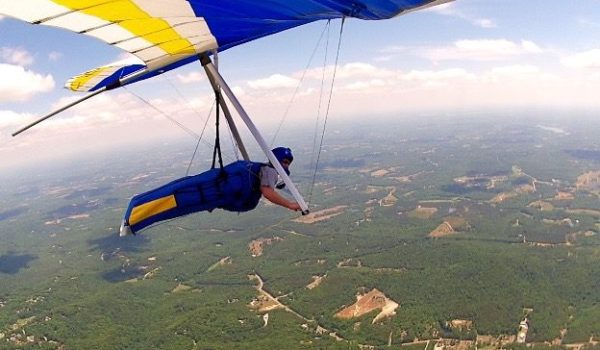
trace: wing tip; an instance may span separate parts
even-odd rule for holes
[[[124,77],[131,74],[146,68],[146,64],[137,63],[133,64],[112,64],[99,67],[90,70],[75,76],[71,78],[65,83],[64,87],[72,91],[81,92],[91,92],[103,87],[108,86],[114,83]]]
[[[131,235],[135,235],[131,228],[125,220],[123,220],[120,227],[119,234],[120,237],[123,237]]]

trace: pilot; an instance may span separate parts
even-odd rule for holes
[[[260,178],[260,190],[263,196],[268,200],[273,203],[294,211],[297,211],[301,209],[298,203],[288,200],[275,191],[276,188],[279,189],[283,188],[284,184],[278,186],[279,176],[271,163],[262,167],[259,174]],[[289,167],[293,160],[292,152],[290,148],[282,147],[278,147],[271,150],[287,174],[290,175]]]
[[[131,200],[124,217],[120,230],[122,236],[134,233],[146,227],[162,221],[168,220],[195,212],[206,211],[210,212],[218,208],[233,212],[244,212],[252,210],[258,205],[260,198],[264,197],[271,202],[296,212],[301,209],[298,203],[288,200],[275,191],[284,185],[278,185],[279,175],[271,163],[263,163],[247,161],[236,161],[222,168],[213,168],[203,173],[178,179],[153,190],[134,196]],[[293,159],[291,149],[283,147],[277,147],[272,151],[284,170],[289,174],[289,167]]]

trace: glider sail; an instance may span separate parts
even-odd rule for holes
[[[199,54],[225,50],[243,43],[315,21],[347,17],[371,20],[385,19],[451,1],[447,0],[276,0],[265,1],[244,0],[0,0],[0,15],[6,15],[34,24],[57,27],[96,38],[130,53],[141,61],[135,64],[116,64],[99,67],[76,76],[69,80],[64,86],[74,91],[94,91],[104,87],[120,87],[119,80],[134,72],[147,71],[126,83],[142,80],[197,60]]]

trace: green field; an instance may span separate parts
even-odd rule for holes
[[[486,117],[444,118],[351,124],[343,123],[330,125],[313,186],[313,139],[304,135],[283,135],[297,156],[291,174],[310,203],[313,212],[342,205],[336,216],[313,223],[294,222],[297,214],[262,203],[255,211],[239,214],[220,211],[192,215],[147,229],[135,237],[118,238],[120,219],[130,197],[184,175],[194,146],[173,142],[168,147],[140,149],[126,153],[104,154],[3,174],[0,201],[0,349],[358,349],[362,344],[380,348],[425,349],[426,343],[410,343],[427,339],[474,340],[480,335],[505,340],[505,348],[520,348],[512,342],[525,315],[530,323],[526,342],[539,344],[555,341],[556,346],[600,340],[600,184],[577,185],[578,176],[600,171],[599,121],[514,115]],[[353,319],[339,319],[335,314],[374,288],[399,305],[394,315],[372,323],[380,308]],[[255,273],[264,280],[264,290],[295,312],[280,308],[264,313],[248,306],[259,297]],[[248,249],[251,241],[272,238],[259,256],[253,257]],[[197,172],[210,166],[208,148],[194,163]],[[316,288],[307,289],[314,276],[325,276]],[[470,321],[466,328],[452,326],[452,320]],[[429,235],[440,226],[446,229],[441,235]],[[563,129],[562,133],[550,130],[546,126]]]

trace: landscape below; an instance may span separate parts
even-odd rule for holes
[[[561,117],[511,115],[490,117],[438,118],[330,125],[313,185],[313,136],[295,134],[279,136],[296,152],[291,175],[310,203],[312,214],[303,217],[262,201],[255,211],[237,214],[220,211],[195,214],[146,229],[137,236],[120,238],[117,233],[123,212],[131,196],[185,175],[194,145],[177,142],[155,149],[150,146],[135,151],[91,156],[37,169],[35,177],[4,174],[0,196],[0,348],[15,349],[363,349],[368,348],[409,349],[541,348],[600,349],[600,145],[598,120]],[[194,164],[197,173],[210,166],[210,150],[206,149]],[[234,160],[233,151],[223,149],[229,160]]]

